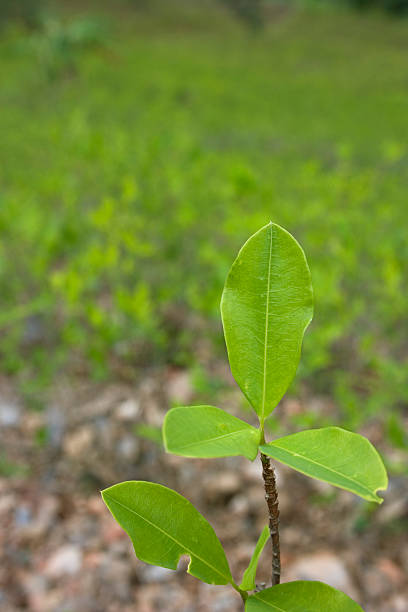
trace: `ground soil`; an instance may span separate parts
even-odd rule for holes
[[[234,577],[239,581],[268,514],[263,496],[260,459],[251,463],[241,457],[218,460],[193,460],[166,455],[158,443],[134,433],[138,424],[159,427],[171,401],[186,404],[195,398],[188,372],[166,369],[147,373],[136,386],[125,383],[98,385],[64,380],[55,385],[44,411],[37,412],[24,405],[8,381],[0,381],[0,442],[3,475],[0,479],[0,609],[5,612],[30,611],[35,612],[215,612],[243,610],[241,600],[231,588],[205,585],[186,573],[188,559],[181,559],[177,572],[144,564],[135,558],[129,539],[112,518],[101,499],[99,491],[110,484],[131,479],[156,481],[171,487],[188,497],[213,525],[226,550]],[[377,508],[350,494],[305,477],[277,464],[281,523],[282,579],[321,579],[353,596],[367,612],[408,612],[408,490],[406,477],[393,475],[383,504]],[[322,397],[305,400],[287,400],[280,409],[285,416],[304,411],[330,411],[334,407]],[[374,421],[363,431],[392,461],[406,461],[406,453],[387,447],[381,427]],[[270,549],[266,547],[258,570],[259,589],[270,582]],[[232,387],[219,397],[218,404],[239,415],[237,391]]]

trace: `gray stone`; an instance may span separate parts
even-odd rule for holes
[[[183,370],[179,371],[174,371],[169,375],[167,383],[167,392],[170,400],[182,404],[188,404],[191,400],[193,396],[193,389],[191,381],[191,376],[187,370]]]
[[[135,459],[138,455],[140,446],[138,441],[135,436],[129,434],[122,437],[118,442],[117,450],[119,455],[123,458],[129,460]]]
[[[49,578],[60,578],[67,575],[73,575],[78,573],[82,566],[82,552],[78,546],[72,545],[65,545],[56,551],[48,560],[45,567],[45,575]]]
[[[76,458],[88,452],[92,445],[94,436],[93,432],[92,427],[88,426],[84,426],[79,428],[65,437],[63,448],[65,453],[72,458]]]
[[[214,501],[215,499],[230,498],[241,490],[241,482],[238,474],[231,471],[225,471],[210,476],[206,478],[204,485],[205,492],[207,497],[210,501]]]
[[[0,425],[7,427],[13,427],[18,425],[21,419],[21,412],[20,407],[16,404],[3,401],[0,401]]]
[[[125,422],[130,421],[136,421],[140,413],[140,403],[136,399],[130,398],[120,404],[116,409],[115,414],[118,419]]]
[[[318,580],[328,584],[335,588],[343,591],[354,598],[355,596],[355,590],[348,572],[344,563],[340,558],[329,552],[322,552],[324,551],[301,557],[290,566],[284,576],[285,580]]]
[[[166,568],[151,565],[147,565],[147,566],[143,568],[143,578],[146,583],[159,582],[165,582],[172,579],[174,575],[174,571]]]

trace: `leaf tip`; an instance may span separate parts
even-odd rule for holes
[[[107,507],[109,509],[110,509],[108,500],[108,496],[106,492],[108,491],[108,487],[107,489],[101,490],[100,492],[102,500]]]

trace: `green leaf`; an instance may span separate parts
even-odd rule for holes
[[[180,556],[186,554],[190,556],[189,573],[207,583],[222,585],[232,583],[232,577],[224,551],[212,527],[187,499],[170,489],[158,484],[140,481],[128,481],[113,486],[102,491],[102,497],[114,517],[131,538],[137,557],[144,562],[176,570]]]
[[[242,591],[249,591],[255,589],[255,582],[256,572],[260,556],[269,538],[269,527],[265,526],[259,538],[250,562],[247,568],[244,573],[243,579],[239,587]]]
[[[352,492],[367,500],[382,503],[383,499],[376,495],[377,490],[387,489],[388,483],[387,473],[381,458],[376,450],[368,440],[362,436],[336,427],[325,428],[304,431],[280,438],[270,443],[260,447],[261,452],[285,464],[306,475],[329,483],[333,485]]]
[[[294,238],[285,230],[272,222],[256,233],[244,244],[232,266],[226,281],[221,302],[221,311],[228,354],[232,373],[241,389],[259,416],[261,424],[277,405],[294,377],[299,361],[303,336],[313,314],[313,299],[310,273],[303,250]]]
[[[246,600],[245,612],[363,612],[362,608],[345,594],[321,582],[309,581],[294,581],[269,588],[252,595]]]
[[[260,431],[243,421],[218,408],[211,406],[194,406],[172,408],[166,415],[163,427],[163,435],[166,451],[188,457],[197,457],[204,458],[243,455],[252,461],[257,456],[260,439]]]

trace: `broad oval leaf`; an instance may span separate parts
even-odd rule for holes
[[[268,526],[265,526],[259,538],[250,562],[247,568],[244,573],[243,579],[239,587],[243,591],[250,591],[255,589],[255,584],[256,572],[260,556],[270,535],[269,528]]]
[[[256,233],[244,244],[232,266],[226,281],[221,302],[221,311],[225,337],[232,374],[259,417],[261,424],[277,405],[294,377],[299,361],[303,336],[313,314],[313,299],[310,273],[303,250],[297,242],[286,230],[271,222]]]
[[[218,408],[211,406],[193,406],[172,408],[166,415],[163,427],[163,437],[166,450],[172,453],[188,457],[208,458],[241,455],[253,460],[257,456],[260,439],[260,431],[247,423],[233,416]]]
[[[269,588],[252,595],[247,599],[245,608],[246,612],[363,612],[362,608],[345,594],[321,582],[309,581],[294,581]]]
[[[212,527],[187,499],[169,488],[154,483],[139,481],[128,481],[113,486],[102,491],[102,497],[114,517],[131,538],[137,557],[147,563],[176,570],[180,556],[186,554],[191,557],[187,572],[207,583],[220,585],[232,583],[231,572],[223,549]]]
[[[367,500],[382,503],[383,499],[376,495],[376,491],[388,488],[388,481],[387,474],[382,460],[374,446],[364,437],[337,427],[329,427],[304,431],[280,438],[260,447],[261,452],[281,462],[310,477],[324,481],[338,487],[352,492]]]

